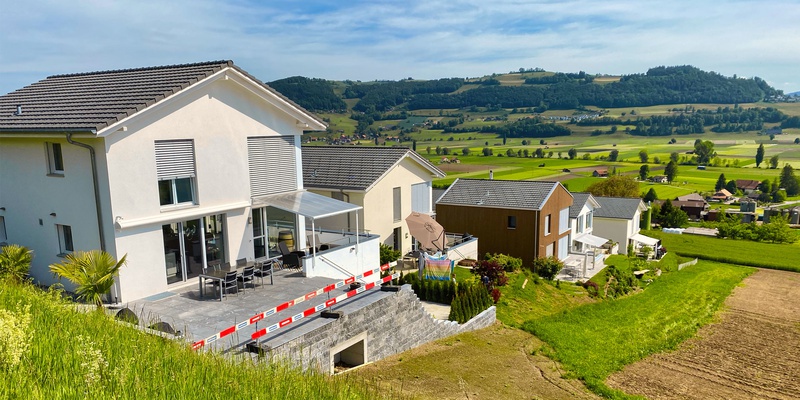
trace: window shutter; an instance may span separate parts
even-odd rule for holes
[[[275,136],[273,137],[251,137],[247,138],[248,148],[248,156],[250,179],[251,196],[259,196],[297,190],[297,185],[295,136]]]
[[[424,183],[414,184],[411,186],[412,206],[412,211],[424,213],[429,213],[432,211],[431,198],[431,182],[422,182]]]
[[[195,168],[195,161],[193,140],[170,140],[166,141],[155,141],[155,152],[156,158],[157,176],[159,180],[165,180],[192,177],[196,177]]]

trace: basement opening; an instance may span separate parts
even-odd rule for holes
[[[367,342],[366,337],[368,333],[364,332],[338,345],[331,349],[331,373],[336,374],[343,372],[355,367],[365,364],[367,357]]]

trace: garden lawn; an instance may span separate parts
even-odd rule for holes
[[[524,324],[522,328],[537,336],[551,346],[551,355],[573,374],[584,381],[591,390],[606,397],[627,398],[625,394],[607,387],[604,381],[609,374],[654,353],[674,349],[683,341],[693,336],[700,327],[710,322],[725,299],[731,292],[753,269],[706,261],[702,261],[697,264],[677,272],[666,274],[650,284],[645,291],[616,300],[590,304],[557,314],[532,320]]]
[[[659,231],[648,231],[647,235],[661,239],[668,252],[675,251],[679,256],[725,262],[756,267],[800,272],[800,241],[793,244],[776,244],[743,240],[725,239],[695,235],[681,235],[664,233]]]
[[[519,327],[525,322],[529,320],[561,312],[579,305],[594,302],[588,295],[584,288],[568,282],[560,282],[559,287],[555,287],[555,282],[534,278],[531,273],[524,271],[511,274],[507,274],[509,278],[507,285],[499,288],[502,294],[496,306],[497,319],[510,326]],[[521,287],[525,284],[525,288]]]

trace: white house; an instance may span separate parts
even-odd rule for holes
[[[309,191],[363,207],[356,215],[349,214],[328,218],[322,228],[330,230],[349,229],[358,217],[369,234],[379,235],[383,243],[405,253],[412,251],[412,238],[407,229],[405,219],[412,211],[433,214],[432,179],[444,177],[445,173],[414,151],[404,147],[317,146],[303,146],[303,178],[305,186]]]
[[[325,123],[228,61],[53,76],[0,97],[0,221],[7,242],[25,245],[36,252],[30,274],[43,285],[55,282],[48,265],[62,261],[63,255],[72,251],[102,249],[119,258],[127,254],[128,265],[123,268],[111,294],[112,300],[130,301],[160,293],[176,286],[196,284],[194,278],[211,261],[232,262],[240,258],[275,257],[277,240],[290,238],[298,249],[304,247],[306,222],[322,215],[356,211],[357,207],[303,191],[300,137],[304,130],[325,130]],[[377,263],[377,240],[364,237],[349,265],[354,271]],[[306,264],[306,275],[329,274]]]
[[[595,210],[601,207],[594,197],[590,193],[572,192],[574,200],[569,210],[571,233],[571,247],[570,251],[573,253],[586,254],[592,252],[594,248],[600,247],[608,241],[608,239],[594,235],[594,218]]]
[[[657,244],[658,240],[640,234],[640,225],[641,213],[646,211],[647,207],[640,198],[595,197],[600,207],[594,210],[593,225],[593,234],[600,237],[610,239],[619,244],[619,254],[626,254],[628,244],[633,242],[653,246]]]

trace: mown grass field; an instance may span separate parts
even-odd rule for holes
[[[695,235],[681,235],[664,233],[659,231],[648,231],[647,235],[661,239],[663,245],[668,251],[673,251],[684,257],[697,258],[757,267],[800,272],[800,241],[790,244],[778,244],[741,240],[725,239]]]
[[[234,359],[211,353],[195,353],[186,344],[147,334],[115,321],[104,313],[76,311],[74,304],[63,301],[57,293],[46,293],[29,285],[23,286],[0,282],[0,324],[3,328],[3,336],[0,340],[0,369],[4,378],[0,381],[0,399],[195,399],[199,398],[306,399],[369,399],[393,396],[390,390],[381,390],[351,378],[325,376],[311,372],[305,373],[278,363],[254,363],[248,359]],[[15,363],[9,353],[22,356]]]
[[[693,336],[698,328],[711,321],[724,300],[741,281],[754,270],[751,269],[701,260],[697,265],[685,268],[681,271],[663,275],[640,293],[616,300],[584,305],[568,311],[528,321],[522,327],[550,345],[549,355],[569,370],[572,376],[582,379],[590,389],[605,397],[618,398],[628,398],[624,393],[610,389],[604,383],[605,377],[627,365],[657,352],[674,349],[683,341]]]

